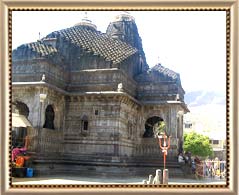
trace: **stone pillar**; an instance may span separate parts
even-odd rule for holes
[[[168,177],[169,173],[168,175],[168,169],[164,169],[163,172],[163,183],[164,185],[168,185]]]
[[[152,183],[157,184],[161,184],[162,178],[162,173],[160,169],[157,169],[156,172],[155,179],[154,177],[154,182]]]
[[[181,139],[183,135],[183,115],[181,115],[180,118],[180,135],[179,135]]]
[[[149,184],[153,184],[153,179],[154,181],[153,175],[149,175],[148,185]]]
[[[171,136],[174,138],[178,137],[177,136],[177,131],[176,133],[177,129],[177,115],[176,108],[174,108],[170,107],[169,110],[169,119],[171,120],[169,120],[171,124],[170,125]]]
[[[177,120],[178,118],[177,123],[177,138],[180,138],[178,139],[182,138],[183,134],[183,116],[184,112],[182,111],[178,111],[177,116]]]

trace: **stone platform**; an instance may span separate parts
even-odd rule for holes
[[[155,169],[163,169],[163,163],[162,159],[158,158],[132,158],[128,159],[127,157],[96,157],[91,155],[82,157],[76,155],[74,159],[72,156],[64,156],[60,158],[47,158],[47,159],[43,157],[35,159],[34,162],[35,174],[39,176],[50,175],[57,175],[62,174],[80,176],[93,176],[97,175],[102,176],[112,176],[121,177],[128,176],[126,177],[139,176],[146,176],[146,177],[150,174],[155,174]],[[188,176],[184,172],[181,166],[177,161],[177,159],[169,159],[166,164],[166,168],[169,169],[169,176],[175,178]]]

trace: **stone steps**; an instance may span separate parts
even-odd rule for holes
[[[90,176],[95,177],[93,176],[102,177],[102,176],[109,177],[132,177],[141,176],[147,178],[150,174],[154,175],[156,170],[159,169],[163,170],[163,168],[159,167],[126,167],[108,166],[104,166],[76,165],[72,165],[70,166],[66,164],[53,164],[55,165],[47,164],[37,164],[39,165],[35,165],[35,173],[38,175],[63,175],[86,176]],[[167,167],[169,171],[169,176],[174,178],[178,177],[182,177],[181,178],[185,176],[183,172],[180,168],[168,167]]]
[[[53,162],[58,163],[75,164],[86,165],[93,165],[112,166],[110,165],[117,166],[127,166],[132,167],[130,166],[145,167],[163,167],[163,163],[162,159],[135,159],[131,159],[119,157],[102,158],[88,157],[85,156],[81,157],[77,156],[73,157],[65,157],[67,156],[60,158],[56,158],[50,157],[52,158],[46,157],[37,158],[36,157],[35,162],[42,163],[49,163]],[[167,167],[180,167],[179,163],[177,161],[167,160],[166,163]]]
[[[111,176],[144,176],[148,177],[149,174],[154,174],[157,168],[163,170],[163,160],[159,157],[144,158],[140,157],[131,158],[125,157],[100,156],[86,155],[66,155],[62,156],[52,155],[38,155],[38,157],[35,156],[34,161],[34,166],[38,175],[53,174],[55,175],[60,174],[66,175],[70,174],[82,175],[82,176],[86,175]],[[169,169],[169,177],[185,177],[184,171],[182,169],[176,158],[171,159],[167,159],[166,164],[166,168]]]

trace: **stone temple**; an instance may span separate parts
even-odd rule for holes
[[[164,121],[167,127],[167,133],[172,136],[167,158],[168,166],[176,166],[177,153],[182,149],[183,121],[183,114],[189,111],[184,101],[184,91],[181,85],[180,75],[158,64],[149,69],[134,17],[127,12],[123,12],[116,16],[114,20],[109,24],[106,33],[98,32],[96,26],[87,18],[69,28],[53,32],[38,41],[21,45],[12,52],[12,112],[25,116],[32,125],[24,131],[14,127],[13,131],[17,132],[17,136],[22,136],[28,134],[31,138],[29,150],[33,157],[35,170],[40,174],[53,172],[55,173],[62,172],[82,174],[91,172],[116,173],[119,168],[127,173],[139,174],[140,171],[163,165],[163,157],[158,142],[153,133],[153,128],[156,123]]]

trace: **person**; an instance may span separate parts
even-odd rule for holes
[[[211,175],[210,170],[211,163],[209,158],[205,161],[206,165],[206,176],[210,177],[209,176]]]
[[[225,175],[225,165],[223,161],[222,160],[221,158],[220,167],[220,179],[224,177]]]
[[[196,165],[194,160],[192,160],[191,163],[191,169],[193,174],[197,173],[196,172]]]
[[[219,160],[217,156],[214,161],[214,165],[213,169],[214,167],[214,172],[217,177],[218,175],[219,172],[218,171],[220,167],[219,163],[221,162]]]
[[[201,161],[200,160],[197,156],[195,158],[195,162],[196,164],[200,164]]]
[[[181,139],[179,142],[179,147],[178,152],[179,154],[183,152],[183,141]]]
[[[206,176],[208,176],[207,166],[205,160],[203,163],[203,174],[204,178]]]
[[[12,161],[13,162],[14,162],[18,155],[22,154],[26,152],[29,144],[29,136],[26,136],[25,139],[25,143],[24,147],[19,146],[13,149],[12,152],[12,159],[11,157]]]
[[[212,159],[211,164],[210,170],[211,174],[211,178],[214,178],[215,176],[214,163],[215,163]]]
[[[222,173],[224,170],[224,163],[221,158],[220,163],[220,169]]]
[[[191,152],[188,152],[188,160],[189,166],[191,166],[192,158],[191,160],[192,156],[191,158]]]
[[[185,152],[184,157],[186,165],[187,164],[189,163],[189,159],[188,152]]]
[[[178,156],[178,163],[180,163],[185,164],[185,160],[181,152]]]

